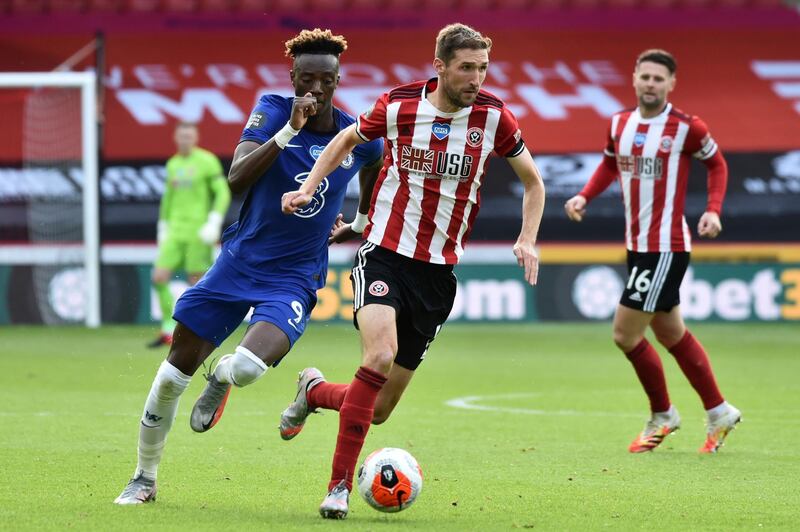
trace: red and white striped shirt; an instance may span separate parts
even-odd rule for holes
[[[691,251],[691,235],[683,213],[691,158],[706,160],[712,158],[718,151],[717,143],[710,137],[706,124],[697,117],[684,114],[668,104],[662,113],[652,118],[643,118],[638,109],[622,111],[612,117],[604,154],[609,157],[615,157],[625,208],[627,249],[637,252]]]
[[[427,100],[426,95],[437,87],[437,79],[400,86],[380,97],[372,108],[358,118],[357,133],[366,141],[384,137],[387,142],[387,155],[373,192],[369,216],[370,222],[364,233],[368,241],[411,258],[437,264],[457,264],[479,209],[480,197],[479,191],[487,160],[493,150],[500,156],[513,157],[521,154],[524,148],[517,120],[500,99],[482,89],[472,106],[453,113],[442,112]]]

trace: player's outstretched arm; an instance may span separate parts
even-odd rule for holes
[[[285,214],[291,214],[310,202],[313,194],[323,179],[339,166],[346,157],[356,146],[365,142],[356,132],[356,124],[352,124],[337,134],[334,138],[325,148],[316,161],[308,176],[299,189],[295,191],[284,193],[282,200],[282,209]]]
[[[545,203],[545,189],[542,177],[529,151],[525,148],[518,156],[507,159],[512,168],[522,182],[524,188],[522,218],[522,228],[513,249],[519,265],[524,268],[525,280],[531,285],[536,285],[538,276],[539,260],[535,248],[536,241]]]
[[[360,192],[358,209],[356,217],[351,223],[342,225],[334,228],[329,239],[329,244],[344,242],[359,237],[366,228],[373,190],[383,164],[383,157],[380,157],[371,164],[363,167],[359,173]]]
[[[309,116],[316,114],[316,100],[309,92],[304,96],[294,98],[290,119],[283,128],[276,133],[268,142],[261,144],[251,141],[243,141],[236,148],[228,177],[228,182],[232,192],[237,193],[244,191],[257,181],[270,167],[289,141],[298,134],[307,121]]]

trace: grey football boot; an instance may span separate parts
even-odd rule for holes
[[[307,398],[307,393],[315,386],[320,383],[325,381],[323,374],[316,368],[305,368],[299,374],[297,392],[296,396],[293,402],[282,412],[279,427],[281,438],[285,440],[289,440],[295,437],[303,428],[308,415],[317,411],[309,408]]]
[[[130,480],[122,492],[114,501],[115,504],[124,505],[144,504],[150,502],[155,502],[157,491],[157,485],[155,480],[147,478],[141,472],[135,477]]]
[[[222,415],[230,393],[231,388],[231,384],[222,383],[217,380],[212,372],[206,378],[207,382],[206,386],[194,405],[190,417],[190,425],[193,431],[201,433],[207,431],[217,424]]]
[[[334,488],[329,491],[319,508],[320,514],[323,518],[332,519],[344,519],[348,513],[349,491],[344,480],[341,480]]]

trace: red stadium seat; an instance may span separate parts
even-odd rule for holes
[[[607,2],[603,0],[570,0],[569,5],[574,8],[579,9],[591,9],[601,7],[606,7]]]
[[[128,11],[138,13],[155,12],[160,9],[160,0],[127,0],[127,4],[124,8]]]
[[[312,0],[310,5],[311,9],[319,11],[337,11],[344,10],[347,6],[348,0]]]
[[[88,0],[87,10],[91,12],[100,12],[102,13],[117,12],[121,10],[124,4],[124,0]]]
[[[566,0],[532,0],[531,5],[533,7],[541,9],[557,9],[564,8],[568,5]]]
[[[403,10],[407,11],[420,9],[420,6],[424,4],[424,1],[416,0],[385,0],[385,8]]]
[[[26,14],[37,14],[45,12],[47,7],[45,0],[12,0],[11,6],[11,10],[13,13]]]
[[[641,6],[642,7],[661,7],[657,5],[662,1],[663,0],[611,0],[606,0],[607,7],[612,8],[629,8]],[[664,0],[663,1],[667,2],[671,2],[674,0]]]
[[[461,8],[465,10],[487,10],[495,7],[496,3],[494,0],[461,0]]]
[[[198,7],[199,10],[203,12],[210,12],[221,13],[233,11],[236,3],[232,0],[200,0]]]
[[[498,8],[503,9],[508,9],[515,10],[524,9],[532,7],[535,7],[535,2],[532,0],[497,0],[497,4]]]
[[[373,11],[390,7],[384,4],[384,2],[373,0],[351,0],[350,5],[350,9],[355,12],[360,11]]]
[[[166,12],[181,13],[194,12],[197,8],[198,0],[163,0],[162,9]]]
[[[244,12],[257,12],[264,13],[272,10],[271,7],[271,3],[267,0],[235,0],[233,9]]]
[[[86,0],[50,0],[49,5],[49,11],[56,13],[78,13],[86,10],[87,6]]]
[[[458,0],[430,0],[422,3],[422,7],[431,10],[436,10],[440,11],[445,10],[452,10],[458,7]]]
[[[304,10],[310,7],[313,3],[302,0],[274,0],[272,8],[270,11],[285,12],[295,12]]]

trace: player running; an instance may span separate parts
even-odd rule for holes
[[[115,502],[119,504],[138,504],[155,500],[157,471],[167,434],[174,420],[180,396],[197,369],[213,350],[237,328],[252,306],[254,310],[247,332],[234,353],[223,356],[207,379],[207,385],[191,411],[191,429],[203,433],[219,421],[232,385],[245,386],[258,380],[270,366],[275,366],[302,335],[316,301],[316,290],[325,285],[328,260],[327,239],[337,220],[348,182],[360,169],[362,182],[374,182],[382,160],[383,143],[378,139],[343,154],[330,173],[310,190],[310,201],[289,218],[282,214],[280,196],[303,183],[320,152],[337,134],[354,123],[355,119],[333,106],[333,96],[339,80],[339,55],[348,47],[345,39],[326,30],[305,30],[286,43],[286,54],[294,60],[290,74],[296,95],[293,99],[269,94],[261,98],[249,118],[234,155],[228,181],[234,193],[249,189],[238,220],[224,232],[221,254],[207,274],[178,300],[174,316],[178,323],[170,353],[157,372],[141,418],[137,465],[132,479]]]
[[[651,451],[680,426],[680,416],[670,401],[661,360],[644,335],[649,325],[658,341],[672,353],[686,377],[700,396],[707,413],[707,436],[700,453],[715,453],[741,418],[740,411],[725,401],[718,388],[707,353],[685,326],[679,308],[679,288],[690,259],[691,235],[683,213],[691,158],[699,159],[708,169],[708,203],[698,225],[699,237],[716,238],[721,230],[720,214],[727,181],[727,164],[703,120],[674,108],[666,99],[675,86],[676,61],[664,50],[650,49],[639,55],[633,75],[633,84],[638,101],[638,107],[614,114],[608,131],[603,160],[583,190],[564,204],[570,220],[579,222],[584,218],[587,204],[619,178],[625,208],[628,281],[615,315],[613,330],[614,341],[631,362],[650,401],[651,417],[642,432],[629,446],[630,453]]]
[[[389,417],[452,308],[456,290],[453,267],[459,260],[479,207],[479,191],[488,156],[493,152],[506,158],[524,185],[522,228],[513,251],[528,283],[536,284],[539,263],[534,247],[544,204],[543,181],[521,137],[516,118],[499,98],[481,89],[488,68],[491,40],[465,25],[453,24],[442,29],[437,38],[434,65],[438,77],[401,86],[383,95],[354,125],[341,132],[325,149],[300,190],[284,195],[283,211],[295,214],[310,204],[315,187],[336,168],[337,161],[361,144],[385,137],[389,151],[373,194],[368,217],[361,209],[354,223],[339,232],[363,231],[367,241],[359,248],[352,272],[355,320],[362,342],[362,363],[350,384],[327,383],[320,372],[312,367],[301,372],[296,399],[281,416],[280,433],[285,440],[297,436],[310,412],[317,408],[340,410],[340,425],[328,491],[319,509],[324,518],[344,518],[348,512],[348,500],[358,456],[371,423],[380,424]]]
[[[181,122],[176,127],[174,135],[177,152],[166,164],[167,174],[164,191],[160,204],[159,217],[157,228],[158,256],[153,269],[152,282],[159,301],[162,317],[160,335],[147,346],[153,348],[171,344],[175,323],[172,318],[174,302],[168,283],[176,271],[182,269],[187,272],[189,286],[194,285],[211,265],[213,247],[219,240],[224,217],[230,204],[231,196],[220,161],[213,153],[198,147],[198,129],[194,123]]]

